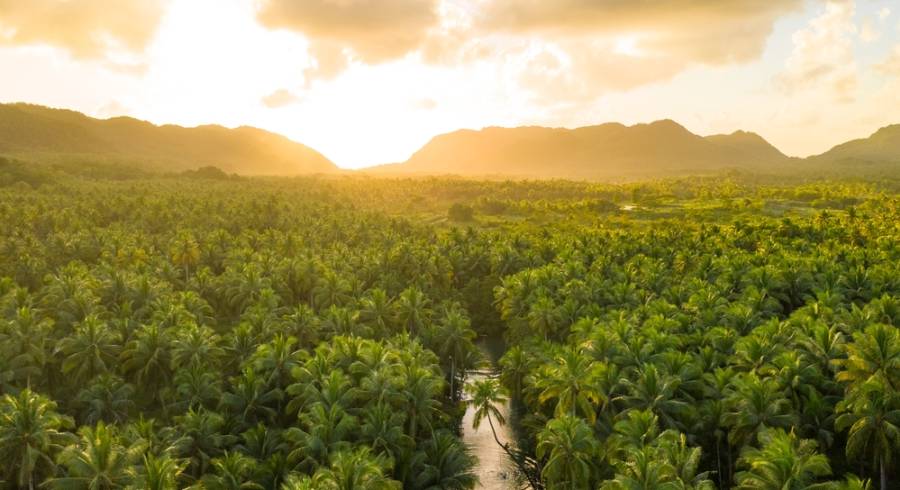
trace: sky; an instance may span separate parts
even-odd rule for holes
[[[867,136],[880,127],[900,122],[900,0],[0,0],[0,102],[26,102],[77,110],[96,117],[130,116],[160,124],[254,126],[274,131],[316,149],[344,168],[403,161],[435,135],[463,128],[530,125],[576,127],[614,121],[629,124],[672,118],[697,134],[729,133],[739,129],[757,132],[788,155],[803,156],[821,153],[846,140]]]

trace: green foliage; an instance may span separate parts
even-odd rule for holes
[[[393,180],[318,177],[290,179],[215,178],[174,176],[122,180],[55,174],[47,184],[0,188],[0,476],[8,487],[183,488],[439,488],[472,488],[474,460],[458,437],[461,414],[469,408],[478,426],[510,425],[519,437],[498,442],[534,488],[697,488],[769,485],[803,488],[818,485],[892,488],[900,476],[895,455],[900,448],[900,290],[898,232],[900,201],[890,183],[816,182],[785,186],[750,177],[645,182],[617,186],[569,182],[482,182],[451,179]],[[467,384],[467,376],[484,361],[476,343],[493,334],[507,343],[498,375]],[[479,219],[461,224],[445,218],[451,205],[471,201]]]

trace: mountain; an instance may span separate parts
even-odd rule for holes
[[[577,178],[649,176],[707,172],[727,168],[755,168],[772,167],[789,162],[789,158],[756,134],[743,132],[705,137],[697,136],[670,119],[631,126],[614,123],[571,129],[536,127],[504,128],[491,127],[479,131],[463,130],[435,137],[406,162],[382,167],[379,172],[428,173],[450,173],[464,175],[504,175],[530,177],[572,177]]]
[[[812,163],[819,164],[831,164],[841,166],[851,166],[855,168],[870,166],[881,166],[888,165],[896,169],[900,166],[900,124],[881,128],[868,138],[858,139],[841,144],[822,154],[806,159]]]
[[[286,175],[335,172],[337,167],[317,151],[280,135],[249,127],[232,129],[211,125],[189,128],[172,125],[157,126],[148,122],[126,117],[118,117],[104,120],[92,118],[77,112],[19,103],[0,105],[0,154],[35,161],[60,162],[90,162],[119,163],[156,171],[183,171],[212,165],[228,172],[250,175]]]

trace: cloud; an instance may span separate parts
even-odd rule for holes
[[[889,77],[895,77],[900,79],[900,45],[897,45],[887,58],[882,62],[876,65],[876,70],[880,73]]]
[[[531,0],[488,0],[475,15],[472,30],[480,36],[503,36],[524,41],[529,52],[520,80],[539,100],[572,103],[589,102],[610,91],[624,91],[644,85],[668,80],[690,67],[701,65],[714,66],[752,61],[760,56],[778,18],[803,7],[803,0],[718,0],[714,2],[683,0],[636,1],[632,0],[561,0],[550,2]]]
[[[279,89],[261,98],[261,101],[265,106],[271,109],[275,109],[280,108],[299,102],[301,99],[296,95],[286,89]]]
[[[282,28],[299,32],[310,40],[310,54],[316,62],[306,73],[307,80],[334,78],[354,60],[373,65],[415,53],[427,64],[457,66],[487,60],[498,64],[526,65],[533,72],[520,74],[535,91],[542,85],[581,85],[621,90],[669,78],[695,64],[722,64],[748,61],[759,57],[776,19],[803,6],[805,0],[715,0],[554,0],[259,0],[257,14],[261,23],[270,28]],[[548,69],[546,57],[534,57],[535,49],[552,48],[570,73]],[[632,53],[621,52],[623,38],[631,39]],[[591,91],[578,89],[571,93],[579,98]]]
[[[489,0],[488,4],[477,16],[476,25],[485,31],[527,35],[538,35],[552,38],[637,36],[640,40],[639,47],[659,55],[695,62],[718,63],[750,60],[760,55],[776,19],[803,6],[803,0],[717,0],[713,2],[696,0],[559,0],[551,2],[532,0]]]
[[[787,61],[786,68],[775,80],[777,86],[789,95],[802,90],[828,90],[836,100],[844,102],[851,101],[858,86],[858,73],[853,43],[857,30],[854,20],[855,10],[855,2],[851,0],[831,0],[826,3],[824,12],[811,20],[807,26],[797,31],[793,36],[794,49]]]
[[[876,41],[881,37],[881,33],[876,29],[872,21],[867,19],[863,23],[859,31],[859,36],[861,41],[867,44],[870,44]]]
[[[113,2],[106,0],[0,0],[0,43],[20,45],[49,45],[67,50],[73,57],[83,59],[102,59],[115,52],[141,52],[152,38],[161,19],[165,2],[160,0],[117,0]]]
[[[312,56],[316,59],[317,68],[307,73],[308,77],[330,78],[344,69],[350,58],[369,64],[376,64],[398,58],[419,49],[426,38],[429,30],[439,22],[438,0],[263,0],[258,3],[257,17],[264,26],[274,29],[286,29],[301,33],[310,40]]]

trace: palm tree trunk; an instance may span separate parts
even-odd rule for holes
[[[888,490],[888,485],[886,468],[885,459],[883,455],[880,458],[880,474],[881,490]]]
[[[450,357],[451,363],[450,389],[451,393],[451,402],[456,402],[455,381],[455,360],[452,356]]]
[[[720,437],[716,437],[716,446],[717,468],[717,473],[719,485],[720,489],[724,488],[723,484],[722,467],[721,463],[720,446]]]
[[[533,490],[539,490],[544,487],[538,482],[534,481],[530,472],[520,463],[518,459],[510,450],[508,444],[501,443],[496,433],[490,414],[487,414],[487,418],[495,441],[504,451],[512,462],[518,467],[520,472],[528,479],[529,483]]]

